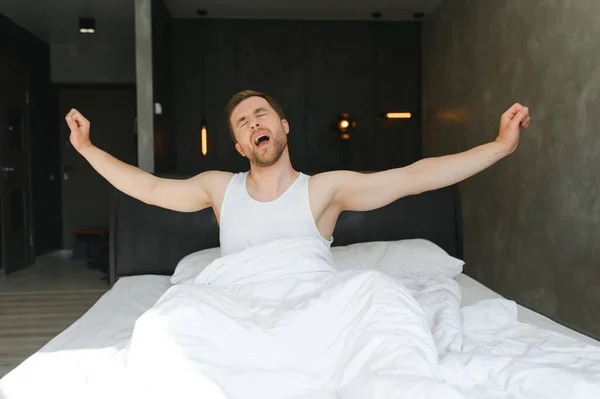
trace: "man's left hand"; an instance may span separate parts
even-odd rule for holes
[[[516,102],[512,107],[505,112],[501,117],[500,123],[499,134],[495,141],[503,145],[509,154],[515,151],[518,145],[520,132],[521,128],[528,128],[530,123],[530,118],[529,109]]]

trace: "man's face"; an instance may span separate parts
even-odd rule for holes
[[[251,97],[239,103],[233,111],[231,117],[231,121],[237,142],[236,147],[237,151],[243,156],[247,157],[249,161],[258,166],[265,167],[273,165],[280,157],[287,145],[287,133],[289,133],[289,126],[286,120],[282,120],[277,113],[269,104],[266,100],[261,97]]]

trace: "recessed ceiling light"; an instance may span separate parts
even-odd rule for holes
[[[82,33],[95,33],[95,19],[91,18],[80,18],[79,21],[79,31]]]

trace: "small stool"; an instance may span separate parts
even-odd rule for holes
[[[108,245],[108,231],[103,228],[86,228],[84,229],[75,229],[73,233],[77,241],[83,243],[86,247],[86,255],[87,259],[96,257],[92,253],[92,244],[99,244],[103,247]]]

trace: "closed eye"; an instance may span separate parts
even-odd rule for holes
[[[253,113],[258,116],[263,116],[267,114],[268,112],[268,110],[266,108],[262,107],[258,108]]]

